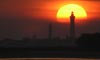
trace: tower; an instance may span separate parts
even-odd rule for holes
[[[49,29],[48,34],[49,32],[48,36],[48,39],[51,40],[52,38],[52,23],[49,23]]]
[[[75,40],[75,18],[73,10],[71,13],[70,20],[70,39],[71,41]]]

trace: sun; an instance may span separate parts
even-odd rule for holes
[[[87,14],[84,8],[79,5],[75,4],[69,4],[67,5],[66,5],[60,8],[57,13],[56,18],[57,16],[57,21],[60,22],[69,22],[69,18],[70,16],[72,11],[73,11],[75,16],[76,20],[82,20],[87,18]]]

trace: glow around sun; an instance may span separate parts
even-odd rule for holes
[[[76,18],[77,19],[82,19],[87,18],[87,14],[84,8],[79,5],[75,4],[69,4],[67,5],[66,5],[60,8],[58,11],[56,16],[58,21],[61,22],[66,22],[66,19],[69,19],[70,16],[72,11],[73,11]]]

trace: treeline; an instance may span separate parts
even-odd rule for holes
[[[48,39],[35,39],[23,38],[22,40],[18,40],[10,39],[6,38],[6,39],[0,41],[0,47],[7,47],[5,48],[12,47],[53,47],[57,46],[55,47],[59,46],[63,46],[61,47],[66,46],[69,44],[69,41],[65,39],[61,40],[63,39],[57,39],[59,38],[50,40]]]
[[[78,47],[88,49],[93,49],[100,50],[100,33],[95,33],[89,34],[91,33],[87,34],[83,34],[77,39],[76,43]]]
[[[32,47],[30,48],[39,47],[65,47],[66,49],[66,46],[70,46],[71,42],[70,40],[66,39],[60,39],[58,38],[50,40],[48,39],[39,39],[33,38],[34,39],[25,38],[21,39],[23,40],[15,40],[6,38],[6,39],[1,40],[0,43],[0,47],[7,47],[5,48],[14,47]],[[100,49],[100,33],[87,33],[83,34],[78,38],[75,40],[76,48],[89,49]]]

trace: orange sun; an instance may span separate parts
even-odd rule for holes
[[[73,11],[76,18],[76,20],[81,20],[87,18],[87,14],[84,8],[79,5],[75,4],[69,4],[67,5],[66,5],[60,8],[57,13],[56,18],[57,16],[57,21],[60,22],[69,22],[69,18],[71,14],[72,10]]]

